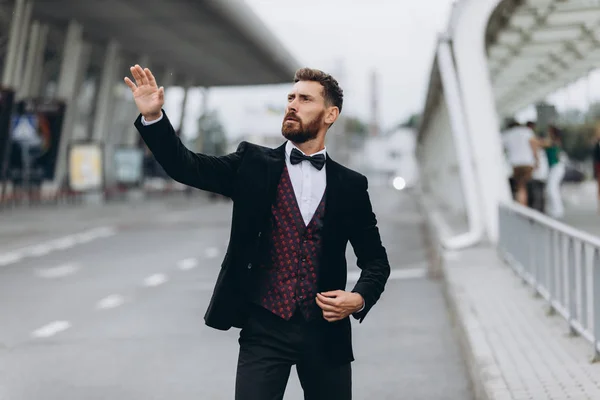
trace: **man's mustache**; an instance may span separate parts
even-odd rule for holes
[[[290,114],[286,115],[284,119],[287,120],[292,120],[300,122],[300,119],[294,114]]]

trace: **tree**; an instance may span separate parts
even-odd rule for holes
[[[588,111],[583,111],[576,109],[570,109],[558,114],[556,119],[558,127],[563,132],[562,141],[563,147],[565,152],[571,159],[579,161],[584,161],[591,155],[590,146],[591,140],[594,134],[595,125],[600,118],[600,104],[595,103],[590,105]]]
[[[398,125],[399,128],[408,128],[417,129],[420,125],[422,117],[421,113],[413,113],[403,122],[399,124]]]
[[[361,136],[366,136],[368,133],[368,125],[356,117],[349,117],[345,119],[344,130],[346,133],[357,134]]]

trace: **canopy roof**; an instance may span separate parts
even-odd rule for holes
[[[487,49],[490,69],[498,111],[502,115],[509,115],[536,101],[588,73],[600,64],[600,2],[587,0],[504,0],[491,16],[486,35]]]
[[[295,71],[298,66],[296,62],[245,3],[240,0],[199,0],[195,1],[173,0],[54,0],[50,1],[34,1],[33,17],[65,27],[72,18],[82,24],[85,37],[99,41],[117,40],[124,51],[134,54],[148,56],[152,66],[172,67],[179,76],[184,75],[193,80],[195,86],[252,85],[291,82]]]

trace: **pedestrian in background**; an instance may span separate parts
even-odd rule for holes
[[[546,193],[548,202],[547,207],[547,214],[555,218],[562,218],[564,215],[564,207],[560,190],[560,186],[565,174],[565,163],[563,157],[562,134],[560,130],[555,125],[548,125],[548,136],[540,141],[541,145],[545,150],[548,162],[549,170],[546,188]]]

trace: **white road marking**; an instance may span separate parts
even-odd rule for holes
[[[71,275],[78,271],[81,268],[76,264],[66,264],[50,268],[36,270],[36,274],[38,277],[51,279],[54,278],[59,278]]]
[[[76,239],[78,243],[86,243],[93,240],[100,238],[109,237],[117,233],[115,228],[109,227],[98,227],[100,228],[95,228],[77,235],[76,234]]]
[[[92,231],[98,238],[105,237],[109,237],[114,235],[118,232],[115,228],[111,227],[100,227],[92,230]]]
[[[103,299],[98,302],[96,306],[97,309],[108,309],[115,308],[123,304],[124,302],[124,298],[120,295],[112,294],[114,295],[110,295]]]
[[[47,254],[52,251],[52,246],[51,246],[47,244],[42,244],[40,245],[32,246],[26,250],[26,254],[33,257],[42,256]]]
[[[5,266],[20,261],[23,257],[23,255],[17,252],[12,252],[10,253],[0,254],[0,266]]]
[[[65,250],[71,248],[77,244],[86,243],[96,239],[109,237],[117,233],[116,229],[112,227],[100,227],[76,234],[66,236],[35,245],[25,247],[5,253],[0,253],[0,267],[16,263],[27,257],[37,257],[45,255],[56,250]]]
[[[185,271],[185,270],[189,270],[194,268],[198,265],[198,261],[194,258],[188,258],[186,259],[180,260],[177,264],[178,268]]]
[[[417,267],[419,268],[396,269],[391,271],[389,278],[389,280],[416,279],[423,278],[427,276],[427,267]],[[359,279],[361,271],[353,271],[348,273],[347,282],[355,282]]]
[[[67,321],[55,321],[42,327],[34,331],[31,335],[36,338],[45,338],[50,337],[54,335],[71,327],[71,324]]]
[[[74,236],[67,236],[62,238],[61,238],[53,242],[53,248],[55,249],[62,250],[67,249],[72,247],[76,244],[76,240]]]
[[[208,258],[213,258],[217,257],[218,253],[219,253],[218,248],[214,247],[210,247],[205,250],[205,256]]]
[[[166,282],[167,280],[167,276],[163,274],[155,274],[148,277],[144,280],[144,284],[145,286],[154,287],[162,284]]]

